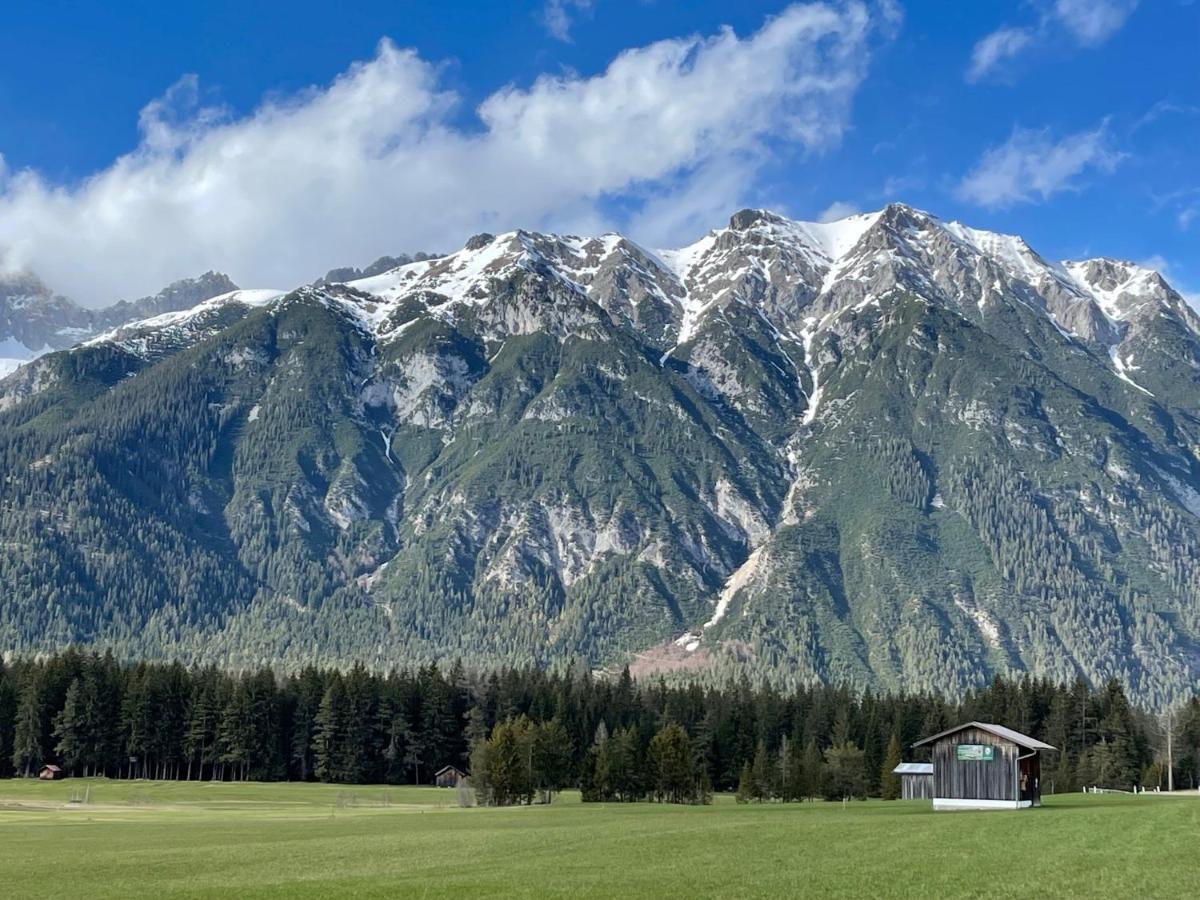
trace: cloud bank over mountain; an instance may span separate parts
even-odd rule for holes
[[[246,116],[202,103],[198,79],[188,75],[141,111],[138,147],[78,184],[58,184],[37,171],[0,168],[0,241],[5,269],[30,268],[67,294],[94,305],[131,292],[148,292],[181,275],[220,266],[242,284],[289,285],[335,264],[401,249],[455,247],[467,233],[519,225],[570,229],[629,226],[645,241],[664,243],[680,240],[715,210],[733,207],[749,191],[775,140],[812,152],[836,146],[848,126],[851,103],[867,69],[876,23],[893,15],[853,3],[792,5],[745,37],[726,29],[710,35],[664,40],[620,53],[597,75],[543,75],[528,86],[504,86],[465,115],[458,95],[444,87],[439,66],[384,38],[373,58],[353,65],[331,83],[282,99],[268,99]]]

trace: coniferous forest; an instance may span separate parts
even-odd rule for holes
[[[627,671],[608,677],[580,669],[468,671],[462,664],[393,670],[384,676],[359,666],[348,670],[310,668],[283,676],[268,668],[237,673],[173,663],[122,663],[112,655],[68,650],[51,657],[0,662],[0,775],[30,776],[50,762],[75,775],[184,780],[286,780],[355,783],[431,784],[436,771],[449,764],[469,773],[479,802],[505,805],[547,799],[561,788],[580,787],[585,800],[705,802],[713,791],[736,791],[740,800],[788,800],[899,795],[891,769],[902,760],[921,758],[905,748],[919,738],[965,720],[997,721],[1060,747],[1043,762],[1043,791],[1060,793],[1091,785],[1120,789],[1166,787],[1169,757],[1177,788],[1200,785],[1200,696],[1165,714],[1151,715],[1133,706],[1116,680],[1098,689],[1033,679],[997,680],[954,703],[934,694],[888,695],[817,685],[785,692],[741,678],[716,686],[632,680]]]

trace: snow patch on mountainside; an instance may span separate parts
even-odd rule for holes
[[[815,420],[822,396],[823,389],[820,382],[820,374],[819,367],[813,359],[812,350],[814,340],[816,335],[817,321],[815,317],[811,317],[806,320],[804,328],[799,336],[803,345],[806,361],[812,382],[812,389],[808,397],[808,402],[801,423],[806,426],[811,425]]]
[[[1146,395],[1153,397],[1151,392],[1135,382],[1127,373],[1131,371],[1136,371],[1138,367],[1123,359],[1120,353],[1119,345],[1115,345],[1109,348],[1109,355],[1113,364],[1114,370],[1118,378],[1127,383]]]
[[[1117,322],[1126,320],[1135,314],[1147,303],[1152,303],[1159,289],[1158,280],[1160,276],[1152,270],[1130,263],[1101,258],[1093,260],[1068,261],[1063,264],[1065,270],[1080,289],[1091,296],[1104,313],[1112,320]],[[1102,270],[1105,277],[1099,278],[1097,270]]]
[[[1066,278],[1066,272],[1062,267],[1048,262],[1038,255],[1021,237],[972,228],[957,222],[949,222],[941,226],[950,234],[973,249],[996,262],[1005,270],[1030,284],[1037,285],[1044,277]]]
[[[835,261],[845,257],[857,244],[865,233],[880,219],[882,212],[858,214],[827,223],[793,222],[795,232],[821,251],[828,260]]]
[[[84,341],[82,346],[93,346],[101,343],[118,342],[129,335],[147,332],[156,332],[186,325],[206,313],[214,311],[226,305],[233,304],[250,307],[262,307],[284,296],[285,292],[269,289],[245,290],[240,289],[213,297],[185,310],[167,313],[125,324]]]

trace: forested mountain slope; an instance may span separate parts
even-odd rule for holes
[[[1051,264],[1018,238],[982,232],[896,205],[831,224],[802,223],[747,209],[688,249],[651,252],[614,233],[590,239],[523,232],[473,237],[461,251],[345,283],[321,283],[286,294],[242,291],[130,326],[28,364],[0,384],[0,641],[26,651],[91,641],[132,653],[241,663],[362,661],[373,666],[432,658],[544,663],[578,655],[592,664],[718,672],[743,667],[785,683],[824,680],[959,692],[1009,669],[1100,683],[1114,675],[1149,702],[1194,684],[1200,663],[1200,320],[1160,275],[1113,259]]]

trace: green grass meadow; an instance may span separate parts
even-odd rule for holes
[[[924,801],[738,805],[722,796],[710,807],[582,804],[570,793],[547,807],[460,810],[454,791],[415,787],[129,782],[75,779],[60,782],[0,781],[0,897],[81,897],[573,897],[1025,897],[1190,897],[1200,893],[1195,854],[1200,844],[1200,796],[1059,795],[1033,811],[933,813]],[[86,805],[67,802],[86,793]]]

